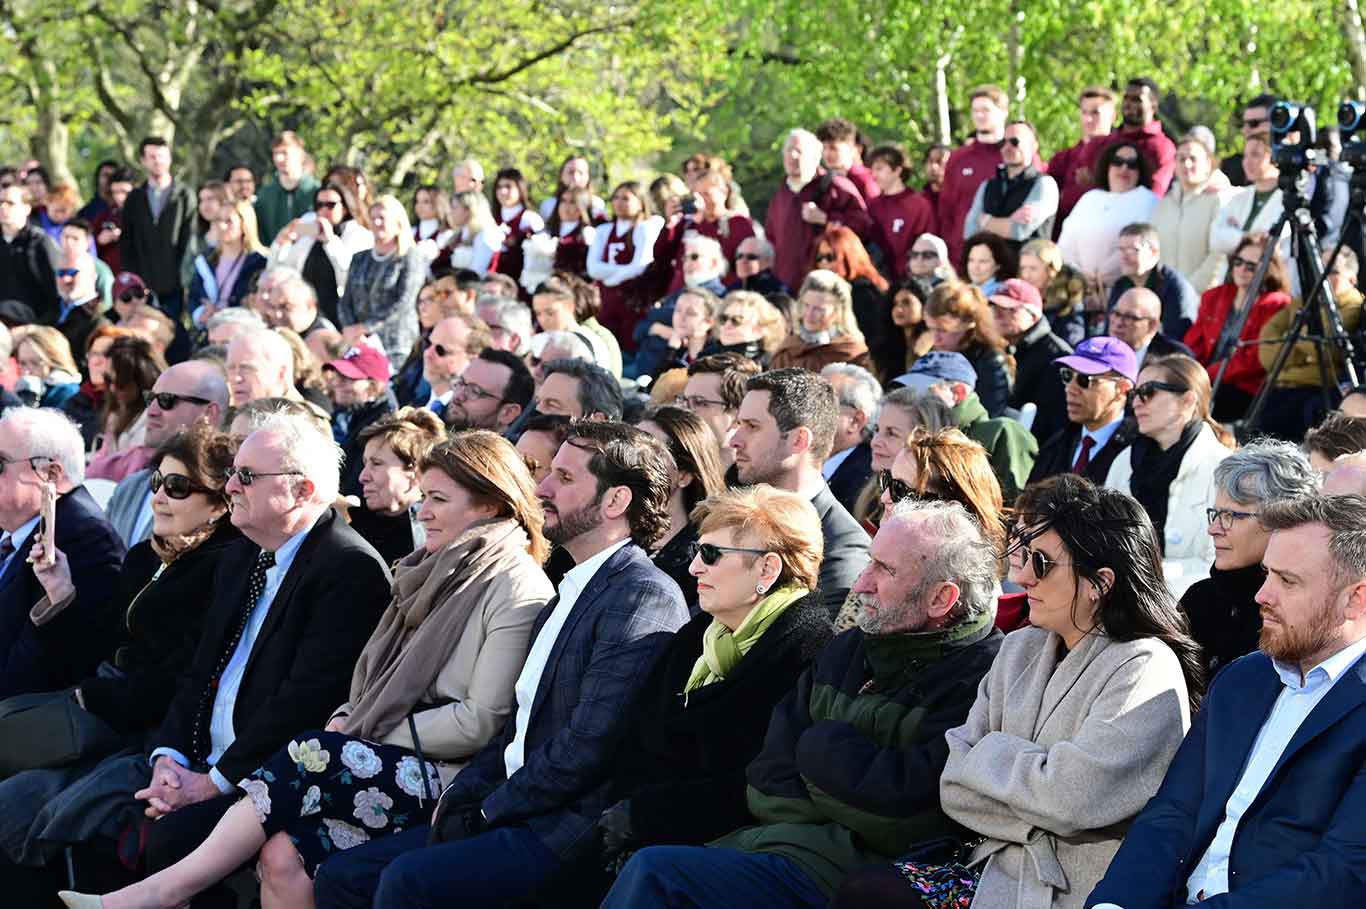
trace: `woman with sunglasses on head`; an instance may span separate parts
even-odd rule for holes
[[[1017,519],[1009,554],[1010,578],[1027,590],[1032,625],[1007,636],[964,724],[946,732],[949,757],[939,782],[943,811],[977,838],[967,855],[916,856],[894,863],[894,871],[865,872],[874,880],[850,878],[841,897],[861,882],[886,899],[895,896],[908,906],[972,906],[978,909],[1080,909],[1119,847],[1124,829],[1158,788],[1205,690],[1198,650],[1162,580],[1160,560],[1148,520],[1133,499],[1066,474],[1025,490],[1017,504]]]
[[[69,692],[81,711],[80,724],[105,730],[87,741],[100,744],[66,767],[22,771],[0,784],[0,802],[7,806],[0,819],[10,861],[34,866],[61,853],[42,838],[50,833],[60,839],[64,813],[63,791],[84,778],[97,758],[140,753],[143,737],[161,723],[195,652],[220,556],[242,536],[228,518],[228,501],[223,491],[226,470],[231,468],[236,442],[201,421],[177,433],[158,448],[151,461],[151,537],[128,549],[117,583],[104,594],[108,603],[99,613],[108,623],[88,631],[105,642],[106,662]],[[43,627],[73,603],[75,593],[66,554],[57,549],[52,567],[44,570],[35,559],[34,570],[47,595],[34,607],[34,621]],[[47,905],[47,898],[30,900],[9,892],[16,905]],[[40,808],[49,809],[48,823],[29,831]],[[35,555],[43,553],[41,541],[34,546]]]
[[[1234,349],[1237,341],[1256,342],[1265,324],[1279,311],[1291,303],[1289,280],[1285,264],[1278,252],[1273,255],[1261,286],[1252,300],[1252,280],[1267,246],[1268,235],[1262,232],[1244,235],[1228,260],[1228,274],[1225,282],[1202,294],[1197,316],[1184,338],[1184,342],[1207,368],[1211,382],[1218,375],[1224,358],[1229,360],[1212,407],[1215,418],[1225,422],[1243,417],[1266,377],[1256,343]],[[1244,320],[1241,332],[1234,336],[1239,320]],[[1278,345],[1267,345],[1274,351]]]
[[[706,422],[690,411],[674,406],[662,406],[647,412],[638,427],[657,439],[668,448],[677,466],[669,501],[670,526],[651,557],[654,564],[678,583],[690,612],[695,615],[698,609],[697,578],[688,570],[693,558],[692,545],[698,538],[697,526],[689,517],[700,502],[725,490],[724,470],[717,450],[715,436]]]
[[[1108,146],[1101,155],[1096,168],[1096,187],[1083,194],[1063,223],[1058,242],[1063,261],[1078,268],[1088,277],[1098,277],[1103,284],[1110,285],[1121,273],[1121,262],[1117,246],[1119,231],[1128,224],[1148,222],[1158,199],[1153,192],[1151,167],[1138,145],[1131,141],[1122,140]]]
[[[853,310],[857,324],[870,344],[882,338],[883,321],[880,317],[889,283],[875,267],[858,235],[847,227],[827,225],[812,243],[812,257],[808,271],[822,269],[834,272],[850,284]]]
[[[597,825],[603,860],[615,862],[648,845],[699,845],[751,822],[745,804],[745,768],[761,749],[771,712],[831,637],[830,619],[815,588],[824,549],[819,518],[808,500],[796,494],[761,485],[720,493],[701,503],[690,516],[700,532],[689,568],[697,581],[701,612],[673,636],[638,697],[613,775],[624,800],[605,811]]]
[[[1213,505],[1213,477],[1215,469],[1235,445],[1231,435],[1210,415],[1211,390],[1208,375],[1200,364],[1183,354],[1149,359],[1138,375],[1131,400],[1139,434],[1114,460],[1103,485],[1131,495],[1142,505],[1156,531],[1167,585],[1177,598],[1193,583],[1207,576],[1215,552],[1205,524],[1205,510]]]
[[[794,330],[773,354],[771,368],[797,367],[817,372],[830,363],[846,362],[866,367],[868,363],[868,349],[853,310],[852,289],[848,282],[832,271],[817,269],[806,276],[798,293]]]
[[[1262,622],[1256,595],[1268,577],[1261,564],[1270,538],[1259,522],[1260,511],[1275,502],[1318,494],[1322,479],[1298,445],[1264,438],[1230,454],[1214,468],[1214,504],[1206,510],[1207,533],[1213,542],[1214,555],[1209,577],[1193,583],[1180,598],[1181,606],[1190,623],[1192,635],[1201,648],[1208,678],[1237,658],[1257,650]]]
[[[1007,352],[1007,342],[998,332],[987,298],[979,287],[967,282],[953,281],[939,285],[930,295],[925,306],[925,321],[932,334],[934,349],[963,354],[978,375],[975,390],[989,417],[1000,417],[1007,407],[1013,380],[1014,362]]]
[[[423,503],[418,515],[426,530],[426,541],[395,567],[392,600],[356,663],[348,701],[335,710],[325,729],[303,732],[237,785],[243,795],[196,850],[175,865],[103,899],[102,906],[181,906],[259,854],[263,909],[295,909],[313,905],[313,873],[336,852],[427,822],[440,792],[472,756],[502,730],[515,705],[514,686],[526,656],[533,621],[554,592],[541,567],[548,545],[542,533],[543,513],[528,471],[509,441],[489,431],[464,431],[428,452],[419,465]],[[64,893],[68,906],[101,905],[98,897]]]

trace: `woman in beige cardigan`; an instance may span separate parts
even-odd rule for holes
[[[542,533],[543,513],[527,468],[509,441],[489,431],[459,433],[423,457],[419,466],[424,502],[418,516],[428,533],[424,546],[397,563],[392,601],[357,662],[348,703],[337,709],[324,731],[305,732],[238,785],[246,796],[227,813],[206,841],[183,861],[133,886],[101,898],[65,892],[62,897],[70,906],[175,907],[228,875],[260,852],[263,909],[295,909],[313,906],[312,872],[330,854],[428,821],[437,794],[462,765],[501,729],[514,704],[514,684],[523,664],[533,621],[554,592],[541,567],[548,548]]]
[[[946,733],[950,756],[940,781],[942,806],[948,815],[982,838],[968,864],[981,873],[971,905],[976,909],[1079,909],[1117,851],[1126,827],[1155,792],[1184,735],[1204,685],[1198,651],[1164,582],[1151,524],[1135,500],[1067,473],[1030,489],[1021,498],[1010,557],[1011,579],[1025,587],[1033,626],[1008,636],[964,725]]]

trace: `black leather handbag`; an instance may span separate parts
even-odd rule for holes
[[[72,688],[59,691],[19,695],[0,701],[0,777],[8,777],[25,770],[65,767],[82,758],[107,755],[124,745],[124,737],[76,702]]]

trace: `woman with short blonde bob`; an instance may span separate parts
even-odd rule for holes
[[[701,844],[749,823],[745,800],[745,769],[762,745],[771,711],[831,637],[830,619],[815,589],[824,550],[819,518],[809,501],[796,494],[763,485],[713,495],[694,508],[690,522],[700,530],[689,571],[697,578],[701,613],[676,633],[639,696],[614,774],[625,799],[604,812],[597,826],[605,860],[627,851],[655,844]]]
[[[514,706],[514,685],[523,665],[533,620],[555,592],[540,567],[549,547],[542,533],[543,512],[527,468],[509,441],[489,431],[476,430],[459,433],[429,452],[419,464],[424,501],[418,516],[426,529],[426,542],[395,567],[392,601],[357,661],[348,702],[336,710],[323,731],[304,732],[237,786],[245,796],[229,810],[205,842],[181,862],[102,900],[105,908],[178,906],[227,876],[259,852],[263,909],[295,909],[314,905],[312,875],[325,859],[352,846],[425,822],[442,787],[501,729]],[[67,905],[101,905],[97,898],[63,893]]]
[[[74,360],[68,339],[54,327],[37,325],[23,325],[15,328],[12,334],[14,355],[17,362],[19,375],[24,382],[19,389],[20,397],[28,395],[36,399],[25,402],[40,407],[60,407],[77,394],[80,386],[80,371]]]
[[[806,275],[798,294],[794,330],[772,356],[772,369],[795,367],[818,372],[827,364],[843,362],[869,367],[869,353],[864,337],[858,326],[853,310],[851,285],[832,271],[817,269]]]
[[[400,366],[419,334],[416,301],[427,272],[427,260],[416,245],[404,206],[395,196],[386,194],[373,203],[369,212],[374,234],[374,247],[355,254],[348,271],[345,292],[338,305],[339,326],[346,341],[354,345],[367,335],[377,334],[395,369]]]

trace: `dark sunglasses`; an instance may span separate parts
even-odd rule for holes
[[[158,393],[149,390],[143,393],[144,405],[149,406],[155,401],[159,408],[164,411],[172,410],[184,401],[206,406],[213,403],[207,399],[193,396],[162,392]]]
[[[438,357],[444,358],[459,352],[453,348],[448,348],[439,343],[433,343],[432,348]]]
[[[1033,549],[1026,542],[1021,541],[1018,545],[1011,549],[1008,555],[1015,566],[1021,568],[1028,564],[1036,579],[1042,581],[1056,566],[1070,564],[1059,560],[1053,560],[1040,550]]]
[[[1258,261],[1246,259],[1240,256],[1236,256],[1232,258],[1230,265],[1232,269],[1244,269],[1253,270],[1258,266]]]
[[[1160,391],[1166,391],[1176,394],[1182,394],[1190,390],[1187,386],[1178,384],[1158,381],[1150,381],[1138,386],[1131,391],[1131,397],[1147,403]]]
[[[689,544],[689,560],[700,558],[703,563],[708,566],[715,566],[726,552],[739,552],[763,555],[767,554],[768,550],[738,547],[726,547],[708,543],[693,542]]]
[[[251,485],[258,478],[282,476],[302,476],[302,472],[296,471],[264,472],[258,472],[246,467],[230,467],[225,473],[225,482],[236,476],[241,486],[246,487]]]
[[[718,320],[721,325],[725,325],[738,327],[744,324],[746,318],[742,315],[722,315]]]
[[[69,278],[76,277],[79,273],[79,269],[75,268],[60,268],[55,271],[56,276],[60,278]]]
[[[180,474],[164,474],[158,469],[153,472],[150,478],[150,487],[153,494],[159,492],[164,486],[167,497],[176,500],[185,500],[194,492],[211,493],[215,491],[194,482],[190,477]]]
[[[933,250],[927,250],[916,251],[914,250],[909,253],[909,257],[914,259],[931,260],[935,260],[939,259],[939,253]]]
[[[915,490],[908,484],[894,477],[890,469],[883,469],[878,474],[879,492],[888,492],[893,502],[898,502],[916,495]]]
[[[739,253],[735,256],[737,261],[760,261],[761,257],[759,254],[753,253]]]
[[[314,210],[329,210],[337,207],[341,205],[341,201],[335,201],[319,200],[314,203]]]
[[[1059,377],[1064,386],[1074,381],[1083,391],[1089,389],[1094,381],[1113,378],[1107,376],[1085,374],[1068,367],[1059,367]]]
[[[815,257],[815,262],[832,262],[836,261],[836,256],[832,253],[818,253]]]
[[[1244,118],[1242,121],[1242,125],[1246,128],[1253,129],[1257,129],[1268,122],[1268,118]]]
[[[1125,168],[1136,171],[1140,170],[1140,163],[1137,157],[1132,158],[1124,157],[1114,157],[1111,162],[1111,166]]]
[[[130,290],[126,290],[119,295],[120,301],[126,303],[145,298],[147,291]]]
[[[1003,138],[1003,142],[1017,148],[1021,146],[1021,141],[1018,137],[1012,136]]]

